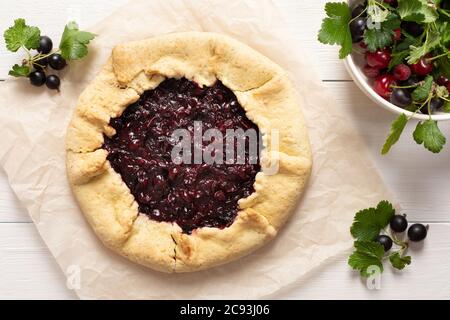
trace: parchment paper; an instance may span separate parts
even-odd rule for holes
[[[392,199],[369,158],[354,126],[339,105],[323,88],[301,52],[301,44],[291,39],[274,3],[269,0],[250,1],[234,0],[221,1],[193,0],[141,0],[132,2],[90,30],[99,35],[91,45],[89,56],[81,61],[73,63],[63,75],[61,93],[51,92],[43,88],[33,88],[23,79],[10,79],[0,87],[0,163],[6,171],[11,185],[21,202],[25,205],[39,232],[60,266],[76,287],[78,270],[81,277],[81,285],[76,291],[80,298],[166,299],[179,298],[208,298],[213,299],[276,297],[276,291],[299,279],[331,257],[349,249],[352,244],[349,229],[354,213],[359,209],[374,205],[381,199]],[[111,252],[102,245],[86,222],[70,191],[65,172],[65,132],[80,93],[106,60],[115,44],[171,32],[191,30],[215,31],[230,35],[260,51],[289,71],[303,101],[304,112],[308,123],[314,155],[314,168],[308,189],[296,213],[274,241],[259,251],[234,263],[203,272],[191,274],[163,274],[138,266]]]

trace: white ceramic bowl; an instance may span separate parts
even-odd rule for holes
[[[366,77],[362,71],[362,69],[365,65],[365,57],[361,54],[354,51],[352,54],[347,57],[344,61],[346,68],[350,74],[352,78],[357,85],[366,95],[378,105],[394,113],[399,114],[403,113],[409,116],[414,114],[391,103],[380,96],[372,89],[373,80]],[[441,121],[446,120],[450,120],[450,113],[438,112],[432,115],[432,119]],[[414,119],[425,120],[429,119],[429,115],[421,114],[415,114],[413,117]],[[350,4],[356,3],[360,1],[349,1]]]

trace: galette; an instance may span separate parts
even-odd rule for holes
[[[67,131],[67,172],[74,196],[86,218],[99,238],[106,246],[134,262],[162,272],[192,272],[223,264],[247,255],[273,239],[294,211],[306,186],[311,171],[312,157],[306,125],[302,114],[300,101],[292,83],[282,68],[255,50],[225,35],[201,32],[187,32],[170,34],[139,41],[117,45],[101,71],[82,93]]]

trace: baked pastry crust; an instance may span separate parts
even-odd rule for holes
[[[300,104],[292,84],[283,70],[269,59],[243,44],[226,36],[212,33],[189,32],[172,34],[119,45],[114,48],[110,59],[80,96],[77,107],[67,131],[67,170],[70,184],[82,211],[100,239],[106,246],[133,261],[156,270],[166,272],[188,272],[200,270],[232,261],[257,249],[273,238],[292,213],[304,189],[311,171],[311,153],[307,130],[300,108]],[[165,78],[181,78],[182,76],[201,85],[212,86],[218,78],[227,87],[233,91],[247,115],[259,128],[263,136],[264,149],[261,156],[262,166],[278,161],[278,174],[271,175],[260,172],[256,175],[253,195],[239,201],[240,210],[232,225],[223,229],[206,227],[197,229],[190,234],[183,233],[180,227],[174,223],[156,222],[139,213],[138,204],[118,173],[113,170],[107,159],[107,151],[101,148],[104,141],[103,135],[111,137],[116,133],[109,125],[110,119],[120,116],[127,106],[137,101],[144,91],[156,88]],[[279,130],[278,149],[270,143],[273,130]]]

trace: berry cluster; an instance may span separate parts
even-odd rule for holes
[[[29,74],[30,83],[35,86],[41,86],[45,84],[49,89],[54,89],[58,90],[60,86],[60,78],[54,74],[46,75],[46,70],[48,66],[54,70],[62,70],[67,64],[66,60],[58,53],[51,53],[53,47],[53,43],[51,39],[47,36],[41,36],[39,40],[39,47],[37,48],[38,54],[34,56],[31,63],[34,70]]]
[[[396,215],[393,205],[387,201],[381,201],[376,207],[364,209],[356,213],[350,232],[355,239],[354,246],[354,251],[350,256],[348,262],[352,268],[359,271],[363,277],[367,277],[374,273],[374,266],[378,267],[379,272],[383,272],[383,261],[388,260],[393,268],[400,270],[411,264],[412,258],[405,254],[411,242],[419,242],[426,238],[428,231],[428,227],[421,224],[413,224],[408,228],[408,222],[405,215]],[[407,238],[402,235],[407,230]]]
[[[450,80],[435,67],[434,61],[443,55],[434,56],[430,53],[420,58],[417,62],[409,64],[403,59],[393,60],[394,56],[399,53],[394,52],[396,45],[406,40],[405,35],[409,37],[420,37],[424,34],[425,30],[423,25],[412,21],[402,21],[399,28],[395,29],[392,35],[392,46],[380,48],[373,52],[369,51],[365,52],[366,65],[362,71],[369,78],[374,79],[373,88],[377,94],[399,107],[408,109],[413,103],[412,92],[423,83],[424,78],[431,74],[434,78],[434,88],[441,86],[450,91]],[[366,5],[361,4],[354,7],[352,11],[352,21],[349,25],[353,42],[358,44],[364,50],[368,49],[364,39],[364,34],[368,28],[368,22]],[[435,96],[430,99],[429,104],[425,104],[417,110],[424,114],[432,113],[435,111],[441,111],[446,101],[441,97]],[[384,0],[384,2],[392,6],[396,6],[398,1],[392,0]],[[444,7],[446,5],[450,6],[450,1],[442,3]]]
[[[416,223],[411,225],[408,230],[407,235],[409,240],[413,242],[418,242],[423,240],[427,237],[428,227],[421,224]],[[405,215],[394,215],[389,222],[390,228],[393,232],[397,233],[401,233],[405,232],[408,227],[408,222]],[[381,234],[377,236],[376,241],[384,247],[385,252],[389,251],[392,247],[393,243],[393,239],[397,244],[404,245],[400,240],[398,240],[395,234],[390,236],[385,234]]]
[[[422,82],[426,76],[432,73],[434,68],[432,61],[433,57],[429,56],[420,59],[417,63],[410,65],[403,63],[399,64],[392,68],[389,73],[388,67],[391,62],[391,53],[389,49],[385,48],[372,52],[366,52],[366,60],[367,64],[363,69],[363,73],[369,78],[374,78],[373,88],[376,93],[385,99],[389,99],[391,103],[402,108],[410,106],[413,102],[411,94]],[[430,100],[431,112],[442,109],[446,101],[439,97],[435,97]],[[436,77],[435,82],[436,86],[441,86],[446,87],[450,92],[450,80],[442,74]],[[429,114],[428,104],[419,109],[421,113]]]
[[[52,40],[47,36],[41,36],[41,32],[39,28],[35,26],[29,26],[23,18],[14,19],[14,25],[4,31],[3,35],[7,50],[14,52],[22,49],[26,54],[28,58],[23,59],[21,64],[14,64],[8,74],[14,77],[21,77],[28,78],[33,86],[41,86],[45,84],[50,89],[59,90],[60,84],[60,78],[54,74],[46,75],[47,66],[54,70],[61,70],[67,65],[67,61],[81,59],[88,54],[88,43],[95,38],[95,35],[89,32],[79,30],[78,24],[74,21],[67,22],[61,37],[60,43],[58,48],[52,52],[53,46]],[[32,50],[37,50],[37,54],[32,53]]]

